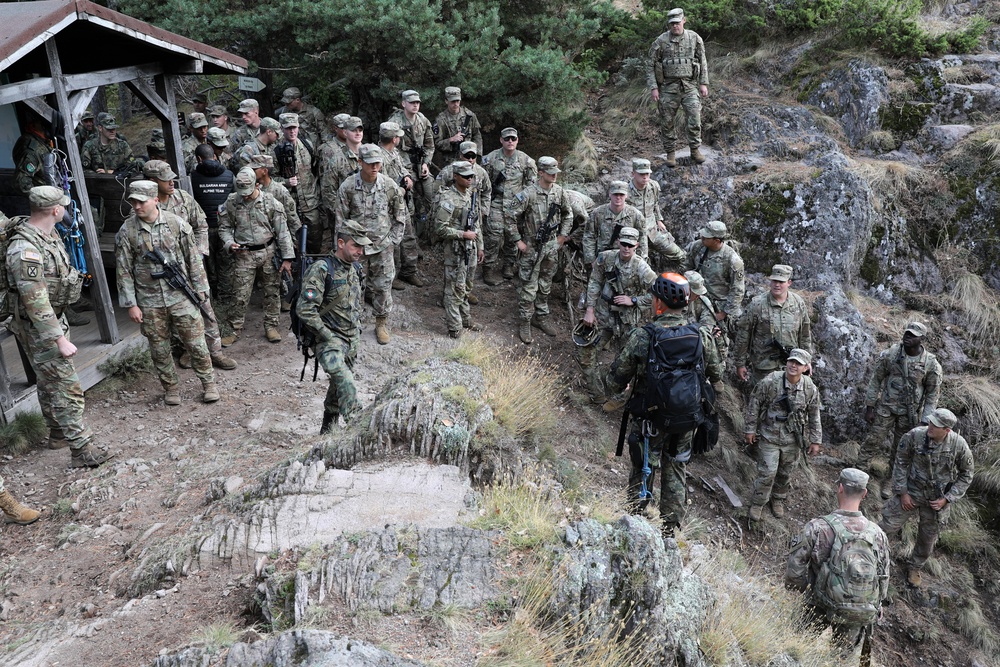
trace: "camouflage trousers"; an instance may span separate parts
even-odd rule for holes
[[[686,118],[685,142],[689,147],[694,148],[701,146],[701,100],[697,83],[685,80],[673,80],[660,86],[660,95],[658,103],[661,135],[666,152],[673,152],[677,145],[676,115],[682,107]]]
[[[365,277],[366,291],[370,292],[373,311],[376,317],[386,316],[392,311],[393,303],[391,286],[395,276],[394,253],[394,245],[389,245],[380,252],[364,256],[362,260],[366,264]]]
[[[915,546],[909,560],[909,566],[918,570],[922,568],[932,553],[940,532],[940,527],[947,524],[951,509],[947,505],[942,511],[935,511],[924,501],[914,499],[915,508],[908,511],[902,508],[900,496],[894,496],[888,500],[883,508],[881,526],[888,536],[892,537],[898,534],[904,525],[915,513],[918,518],[918,528]]]
[[[263,249],[254,251],[240,251],[232,255],[233,259],[232,272],[232,284],[233,292],[231,301],[226,304],[226,321],[233,333],[239,335],[244,326],[246,312],[254,286],[255,278],[260,274],[263,291],[263,320],[265,328],[278,326],[280,310],[280,275],[271,262],[276,248],[273,244]]]
[[[551,290],[553,277],[558,264],[558,243],[551,239],[540,251],[541,257],[532,245],[525,252],[520,254],[517,260],[518,275],[518,310],[519,320],[523,322],[528,321],[534,316],[547,316],[549,312],[548,300]]]
[[[687,501],[686,464],[690,459],[694,431],[677,434],[661,434],[649,439],[648,461],[651,472],[643,485],[644,443],[641,421],[633,420],[628,440],[631,465],[627,494],[627,504],[633,512],[639,511],[650,501],[639,498],[643,487],[651,495],[655,482],[656,470],[660,469],[660,486],[659,509],[662,525],[668,528],[677,528],[685,517]]]
[[[621,347],[624,339],[618,336],[613,328],[607,327],[601,327],[597,339],[593,345],[582,347],[575,347],[576,358],[582,369],[588,392],[595,398],[605,397],[605,389],[602,379],[605,374],[601,371],[600,356],[602,352],[610,347],[617,354]]]
[[[488,217],[484,221],[483,231],[484,249],[484,268],[501,268],[496,265],[507,266],[513,265],[516,254],[516,244],[507,241],[502,208],[495,206],[490,209]]]
[[[763,506],[772,498],[782,500],[788,496],[790,478],[801,452],[800,448],[794,442],[790,443],[773,442],[758,436],[757,445],[757,477],[754,483],[754,490],[751,504]]]
[[[231,274],[233,259],[231,255],[223,246],[219,238],[217,228],[209,228],[209,243],[210,253],[205,259],[206,272],[213,296],[218,301],[224,303],[230,301],[232,297]]]
[[[37,379],[36,391],[39,405],[51,434],[62,434],[72,449],[81,449],[91,442],[94,433],[84,424],[84,394],[73,362],[61,355],[54,341],[39,340],[37,332],[31,323],[15,316],[7,325],[24,350]],[[61,314],[59,318],[65,336],[69,339],[69,325]]]
[[[879,454],[888,454],[888,472],[885,478],[891,480],[892,476],[892,470],[900,438],[917,425],[911,423],[908,414],[894,414],[887,408],[880,406],[876,408],[875,420],[870,429],[868,436],[863,442],[858,458],[858,463],[866,469],[870,470],[872,460]],[[886,445],[886,439],[892,431],[892,437],[887,450]]]
[[[184,300],[170,306],[153,308],[140,306],[143,320],[140,326],[141,333],[147,338],[154,368],[161,383],[164,388],[174,387],[179,384],[179,380],[171,351],[171,335],[175,333],[191,357],[192,368],[203,384],[215,381],[210,354],[205,342],[205,327],[199,310],[190,301]]]
[[[411,277],[417,275],[417,268],[419,257],[419,248],[411,216],[405,223],[403,237],[400,243],[395,245],[393,252],[395,274],[400,277]]]
[[[329,377],[330,383],[324,402],[324,412],[342,416],[347,423],[362,406],[358,400],[354,376],[352,371],[358,348],[358,339],[349,342],[337,337],[329,341],[318,343],[316,347],[317,360]]]
[[[676,243],[674,237],[668,232],[659,230],[655,223],[651,229],[647,229],[648,245],[651,252],[655,252],[655,259],[647,262],[658,272],[675,272],[683,274],[687,264],[687,255]]]
[[[461,256],[446,260],[444,271],[444,281],[443,302],[445,313],[445,320],[449,332],[460,332],[464,325],[471,322],[471,311],[468,299],[472,277],[475,273],[477,260],[476,251],[473,245],[468,265]]]
[[[425,239],[434,234],[433,223],[430,217],[432,210],[432,203],[435,197],[436,189],[434,178],[429,175],[425,178],[415,177],[412,193],[414,205],[416,225],[416,233]]]
[[[210,355],[214,356],[222,353],[221,335],[219,325],[219,319],[214,310],[211,299],[207,299],[202,305],[212,318],[202,317],[205,333],[204,340]],[[171,337],[172,348],[175,350],[182,349],[187,349],[183,342],[180,338],[176,330],[171,330]]]

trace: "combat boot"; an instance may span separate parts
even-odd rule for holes
[[[693,162],[697,164],[703,164],[706,160],[705,156],[701,152],[699,147],[692,147],[690,151],[690,155]]]
[[[921,571],[915,568],[911,567],[908,569],[907,580],[910,585],[914,587],[921,587],[922,583],[922,578]]]
[[[337,423],[338,413],[332,412],[324,411],[320,432],[321,435],[329,433],[333,425]]]
[[[221,337],[221,343],[222,347],[227,347],[232,346],[235,342],[239,340],[239,334],[235,333],[229,335]]]
[[[267,340],[272,343],[276,343],[280,342],[282,338],[281,335],[275,327],[266,327],[265,331],[265,335]]]
[[[387,324],[387,316],[376,316],[375,333],[378,344],[383,345],[389,344],[390,336]]]
[[[394,278],[391,286],[393,290],[402,291],[406,290],[406,284],[398,277]]]
[[[165,387],[164,403],[169,406],[177,406],[181,404],[181,399],[179,389],[175,384],[175,386]]]
[[[220,400],[220,395],[215,382],[206,382],[203,387],[204,391],[202,399],[204,403],[213,403]]]
[[[467,300],[470,305],[478,305],[479,303],[479,299],[471,292],[467,294]]]
[[[614,413],[621,409],[627,401],[626,397],[618,396],[609,399],[603,403],[602,410],[607,413]]]
[[[61,449],[67,447],[69,443],[65,438],[63,431],[60,429],[50,429],[48,441],[48,449]]]
[[[86,311],[93,311],[94,309],[93,303],[87,298],[82,295],[75,303],[71,304],[72,309],[78,313]]]
[[[770,501],[770,505],[772,513],[776,518],[780,519],[785,516],[785,509],[783,499],[772,498]]]
[[[63,311],[69,325],[72,326],[83,326],[90,323],[90,318],[75,311],[70,307],[66,307]]]
[[[219,352],[211,355],[212,365],[217,368],[225,370],[234,370],[237,366],[237,362],[223,353]]]
[[[550,336],[557,336],[558,331],[550,321],[546,315],[540,316],[536,316],[532,318],[531,324],[545,333]]]
[[[188,369],[192,368],[192,362],[190,353],[185,351],[179,358],[177,363],[181,368]]]
[[[519,325],[518,335],[522,343],[530,345],[533,341],[532,337],[530,321],[522,321]]]
[[[27,525],[39,520],[40,512],[25,506],[13,498],[7,490],[0,492],[0,506],[6,518],[6,521],[22,525]]]
[[[665,159],[665,165],[670,168],[673,168],[677,166],[676,155],[675,151],[672,150],[667,153],[666,161]]]
[[[515,269],[513,265],[505,265],[502,271],[502,277],[507,280],[514,278],[515,273]]]
[[[99,466],[114,457],[114,455],[97,449],[89,445],[72,451],[70,468],[94,468]]]
[[[762,520],[763,510],[763,505],[751,505],[749,512],[749,519],[755,522],[759,522]]]
[[[425,287],[425,282],[415,273],[405,275],[401,276],[400,275],[400,279],[405,282],[417,287]]]
[[[475,322],[471,320],[464,320],[463,323],[463,328],[468,329],[474,332],[479,332],[483,330],[482,326]]]
[[[449,330],[448,334],[450,338],[455,339],[460,339],[462,335],[462,331],[460,330]]]
[[[495,286],[501,284],[503,281],[502,277],[496,268],[491,266],[483,269],[483,282],[489,286]]]

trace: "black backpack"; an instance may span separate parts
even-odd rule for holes
[[[312,349],[316,341],[315,335],[311,329],[303,324],[297,311],[297,304],[301,291],[302,282],[308,269],[313,263],[312,258],[306,257],[301,266],[299,275],[284,298],[292,305],[289,312],[291,322],[290,329],[296,337],[298,349],[302,351],[304,358],[304,362],[299,381],[303,381],[305,373],[310,358],[314,359],[314,368],[313,379],[314,383],[318,374],[318,360]],[[323,258],[327,263],[327,274],[324,289],[324,294],[330,289],[332,282],[332,277],[334,269],[332,258],[328,256]]]
[[[629,413],[641,419],[647,419],[662,433],[674,434],[695,431],[706,419],[706,399],[714,398],[707,395],[711,388],[705,377],[702,343],[698,324],[693,324],[671,327],[657,327],[649,323],[643,327],[650,337],[647,359],[645,389],[644,393],[634,393],[628,407]]]

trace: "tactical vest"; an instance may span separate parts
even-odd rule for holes
[[[0,244],[2,248],[2,278],[0,284],[7,302],[0,305],[0,320],[11,314],[17,317],[20,311],[16,306],[16,286],[10,283],[6,259],[7,250],[11,244],[20,239],[32,244],[42,257],[42,268],[50,305],[56,313],[73,303],[79,300],[83,284],[83,275],[72,266],[61,242],[54,253],[50,252],[47,246],[43,247],[36,246],[26,230],[28,216],[15,217],[0,235],[7,237]]]
[[[695,77],[695,40],[688,38],[686,32],[682,35],[678,49],[664,49],[673,53],[665,53],[661,62],[664,79],[690,79]],[[668,39],[667,45],[673,45]]]

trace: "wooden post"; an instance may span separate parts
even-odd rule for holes
[[[186,173],[183,156],[180,132],[177,121],[177,110],[174,89],[176,75],[158,75],[153,78],[156,92],[166,104],[166,109],[169,122],[161,119],[164,134],[166,153],[171,160],[180,182],[181,187],[191,193],[190,177]]]

